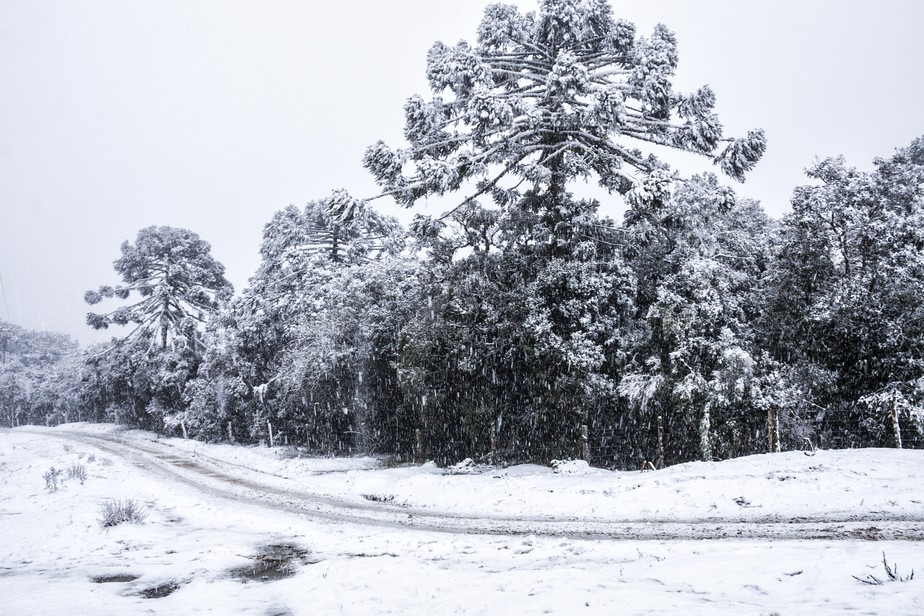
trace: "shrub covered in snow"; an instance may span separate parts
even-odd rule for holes
[[[591,469],[588,463],[583,460],[552,460],[552,466],[554,473],[565,475],[584,475],[589,473]]]
[[[99,523],[102,528],[110,528],[125,522],[139,524],[143,523],[147,516],[147,513],[144,509],[143,505],[133,499],[113,499],[105,502],[100,508],[100,514]]]

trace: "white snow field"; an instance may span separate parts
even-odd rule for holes
[[[315,459],[291,457],[293,449],[211,445],[101,425],[72,424],[56,428],[21,428],[0,431],[0,615],[231,614],[280,615],[355,614],[756,614],[924,614],[924,451],[878,449],[761,455],[717,463],[692,463],[652,472],[609,472],[568,461],[554,470],[532,465],[502,469],[465,465],[443,470],[430,465],[387,468],[374,458]],[[103,506],[127,499],[140,505],[146,519],[105,529],[99,524]],[[62,472],[53,491],[45,478],[52,467]],[[882,563],[884,554],[897,579],[891,581]]]

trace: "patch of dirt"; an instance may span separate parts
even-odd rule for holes
[[[265,582],[288,578],[296,573],[300,565],[317,564],[319,560],[310,558],[310,552],[303,548],[290,544],[274,544],[265,546],[257,554],[252,557],[252,564],[247,566],[231,570],[230,574],[234,577],[245,582],[250,581],[258,581]]]
[[[398,558],[399,554],[391,553],[372,554],[366,553],[348,553],[342,555],[348,558],[380,558],[385,557]]]
[[[110,575],[105,575],[95,576],[90,579],[96,584],[114,583],[119,583],[130,582],[138,579],[139,575],[129,574],[114,574]]]
[[[181,584],[172,581],[157,586],[146,588],[139,592],[138,595],[149,599],[162,598],[168,596],[180,588]]]

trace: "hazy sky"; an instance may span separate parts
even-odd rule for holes
[[[150,224],[187,227],[207,240],[238,291],[256,269],[262,228],[276,210],[325,196],[341,186],[356,196],[374,196],[376,187],[360,163],[365,147],[379,139],[401,145],[404,99],[415,93],[426,95],[425,54],[434,41],[472,40],[485,5],[483,0],[341,0],[337,2],[198,0],[0,0],[0,273],[6,298],[0,296],[0,318],[31,328],[66,331],[85,343],[105,338],[85,325],[84,290],[119,282],[111,266],[122,242]],[[844,154],[853,165],[867,169],[875,155],[887,155],[924,133],[924,35],[924,3],[914,0],[792,0],[614,0],[614,14],[634,22],[643,35],[661,21],[677,33],[681,66],[674,87],[687,92],[707,83],[717,92],[719,113],[728,135],[739,136],[755,126],[767,130],[768,152],[738,193],[759,199],[773,216],[785,214],[793,187],[804,182],[802,171],[817,157]],[[674,164],[690,174],[711,165],[686,157]],[[380,210],[397,214],[393,202],[376,201]],[[516,4],[532,10],[536,2],[523,0]]]

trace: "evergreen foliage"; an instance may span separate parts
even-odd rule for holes
[[[634,359],[620,385],[620,391],[638,412],[662,414],[667,430],[668,461],[696,457],[708,459],[750,449],[754,444],[739,442],[753,431],[755,420],[742,411],[754,408],[762,365],[760,350],[754,345],[753,320],[759,309],[755,294],[760,275],[765,268],[768,256],[765,242],[772,225],[755,203],[737,200],[733,192],[719,185],[716,176],[703,176],[681,184],[673,199],[654,208],[635,207],[626,214],[626,228],[630,233],[628,259],[640,274],[638,293],[638,315],[644,325],[633,354]]]
[[[817,183],[796,188],[792,202],[793,212],[783,220],[778,247],[767,280],[767,308],[763,320],[767,346],[777,359],[793,369],[792,387],[803,392],[802,402],[818,419],[820,437],[836,445],[892,442],[887,400],[900,407],[905,418],[917,415],[910,407],[921,404],[924,393],[921,370],[924,353],[924,188],[924,139],[920,138],[888,159],[876,159],[874,172],[866,173],[847,166],[843,158],[829,158],[818,163],[806,172]],[[906,423],[906,443],[920,441],[917,420]]]
[[[105,285],[94,291],[87,291],[84,298],[88,304],[96,304],[107,298],[127,299],[135,292],[141,297],[135,303],[122,306],[104,314],[88,313],[87,323],[95,329],[106,329],[111,325],[136,324],[136,328],[127,336],[157,334],[152,339],[159,341],[162,349],[166,349],[169,340],[184,340],[194,345],[199,345],[197,325],[205,322],[210,314],[217,309],[220,300],[229,298],[233,290],[224,277],[224,267],[211,257],[209,244],[188,230],[163,226],[143,228],[138,234],[134,244],[125,241],[121,246],[122,256],[114,262],[114,267],[124,283],[114,287]]]
[[[0,320],[0,426],[11,427],[25,424],[54,425],[68,421],[76,421],[87,418],[83,408],[76,397],[79,375],[79,353],[77,345],[70,337],[60,333],[32,331]]]
[[[111,325],[136,324],[131,332],[107,348],[98,348],[87,357],[86,366],[95,390],[92,394],[93,401],[108,419],[131,425],[160,431],[173,423],[184,424],[184,406],[183,393],[186,383],[196,375],[205,346],[201,336],[202,326],[234,290],[224,277],[224,267],[211,256],[209,244],[187,229],[162,226],[142,229],[138,234],[135,243],[123,242],[121,249],[122,256],[113,263],[124,284],[103,287],[85,294],[87,303],[96,304],[108,298],[126,299],[137,293],[138,300],[104,314],[88,313],[87,323],[96,329],[106,329]]]
[[[326,316],[332,337],[346,334],[354,323],[335,323],[340,307],[328,294],[354,276],[362,276],[403,249],[405,235],[395,220],[366,209],[345,208],[337,192],[325,201],[311,201],[302,209],[291,206],[276,213],[264,229],[260,265],[249,286],[209,326],[206,337],[211,342],[198,378],[189,384],[186,393],[191,409],[190,423],[196,433],[208,438],[224,438],[229,434],[243,441],[268,439],[268,423],[284,438],[296,439],[326,452],[353,451],[357,445],[355,420],[341,411],[352,406],[355,370],[323,363],[333,357],[316,354],[327,348],[324,344],[312,345],[323,334],[308,323]],[[311,373],[311,366],[319,366],[320,373]]]
[[[724,138],[722,126],[714,111],[715,95],[708,86],[688,95],[674,92],[671,81],[678,63],[677,38],[664,26],[659,24],[649,38],[636,36],[635,25],[615,18],[605,0],[541,0],[538,12],[521,15],[513,5],[490,5],[478,30],[477,44],[462,42],[452,47],[438,41],[427,54],[427,74],[434,97],[429,101],[414,95],[405,104],[405,135],[410,145],[395,150],[380,141],[367,150],[364,163],[387,194],[408,207],[424,196],[459,192],[470,180],[475,182],[475,190],[463,203],[491,194],[500,203],[525,205],[520,187],[547,198],[541,203],[550,228],[571,222],[564,186],[570,179],[596,177],[599,184],[612,192],[639,197],[646,177],[667,171],[656,155],[657,147],[678,149],[711,157],[727,175],[739,180],[755,165],[767,147],[763,132],[756,129],[740,140]]]

